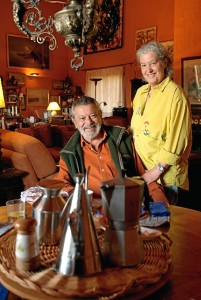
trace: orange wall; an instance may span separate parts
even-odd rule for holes
[[[181,58],[197,56],[201,56],[201,0],[195,0],[191,1],[187,0],[175,0],[175,7],[174,20],[175,18],[174,35],[175,46],[174,65],[175,75],[174,77],[177,82],[181,83]]]
[[[1,26],[0,37],[0,49],[1,53],[0,58],[0,72],[6,80],[9,72],[18,72],[28,74],[34,71],[40,72],[40,78],[29,80],[27,77],[26,87],[41,87],[50,89],[50,93],[55,93],[55,91],[51,91],[52,85],[52,80],[64,80],[67,75],[70,76],[71,80],[74,85],[80,85],[85,92],[85,70],[94,68],[98,68],[119,65],[125,65],[125,83],[126,105],[129,109],[131,105],[130,80],[136,76],[135,53],[135,34],[136,30],[154,26],[157,26],[157,41],[164,41],[173,40],[174,36],[174,2],[179,3],[179,0],[154,0],[150,1],[144,0],[124,0],[123,35],[123,47],[120,49],[90,54],[84,56],[85,64],[81,71],[77,72],[70,68],[69,60],[73,58],[72,50],[64,45],[64,39],[55,33],[59,45],[58,49],[50,53],[51,66],[51,70],[32,70],[20,68],[8,68],[7,63],[7,34],[24,35],[17,28],[12,19],[12,2],[8,0],[6,1],[0,1],[0,14],[1,24],[5,24]],[[41,6],[45,16],[52,15],[63,7],[58,4],[50,4],[41,0]],[[28,109],[24,115],[35,115],[34,108]],[[38,112],[43,112],[44,108],[37,108]]]

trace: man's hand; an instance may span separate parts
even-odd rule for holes
[[[149,170],[146,170],[144,174],[141,176],[145,181],[148,185],[149,184],[155,181],[160,177],[161,173],[158,167],[156,165],[155,167]]]

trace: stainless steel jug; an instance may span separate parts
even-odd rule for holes
[[[68,201],[64,200],[64,198],[59,194],[60,190],[59,188],[50,188],[40,187],[43,193],[43,194],[38,200],[33,203],[33,211],[32,215],[37,221],[37,225],[36,230],[37,236],[39,243],[43,243],[49,245],[59,244],[65,222],[67,211],[68,205]]]
[[[70,201],[70,207],[68,215],[63,232],[58,255],[54,268],[55,270],[63,275],[69,276],[76,275],[87,275],[102,271],[101,253],[98,242],[92,217],[91,211],[87,197],[88,194],[86,188],[84,188],[84,178],[83,174],[77,174],[75,177],[76,184],[72,199]]]
[[[105,260],[113,265],[124,266],[133,266],[141,262],[143,258],[143,244],[139,224],[140,211],[143,198],[144,182],[138,178],[132,177],[134,178],[119,178],[106,181],[101,183],[101,193],[104,211],[108,221],[104,245],[104,252]]]

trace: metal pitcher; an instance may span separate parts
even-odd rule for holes
[[[83,174],[77,174],[75,177],[75,181],[76,183],[74,192],[71,200],[69,213],[66,221],[60,245],[59,252],[54,268],[58,272],[63,275],[69,276],[76,275],[87,275],[102,271],[101,253],[98,242],[92,217],[91,210],[89,206],[88,195],[87,191],[84,187],[84,178]]]
[[[59,194],[60,190],[59,188],[44,188],[46,187],[38,187],[42,190],[43,194],[38,200],[33,203],[33,211],[32,215],[37,221],[36,233],[39,243],[43,243],[46,245],[52,245],[59,244],[62,235],[63,227],[65,223],[66,217],[68,210],[68,201],[64,200],[64,198]]]
[[[101,193],[104,211],[108,221],[104,245],[104,252],[105,260],[113,265],[124,266],[133,266],[141,262],[143,255],[143,244],[139,224],[140,211],[143,198],[144,182],[138,178],[132,177],[134,178],[119,178],[106,181],[101,183]]]

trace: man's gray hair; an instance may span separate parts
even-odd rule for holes
[[[75,116],[75,108],[80,105],[84,105],[95,104],[95,105],[97,109],[97,111],[102,118],[102,111],[100,107],[100,105],[94,98],[86,96],[84,96],[77,99],[78,100],[73,101],[70,111],[70,113],[73,119]]]
[[[151,51],[152,52],[156,53],[159,58],[163,61],[166,59],[167,61],[167,65],[165,69],[165,74],[166,76],[170,76],[173,72],[172,66],[172,62],[171,58],[168,53],[165,47],[161,44],[153,41],[143,45],[137,50],[136,55],[138,62],[140,62],[140,57],[142,54],[146,54],[146,53]]]

